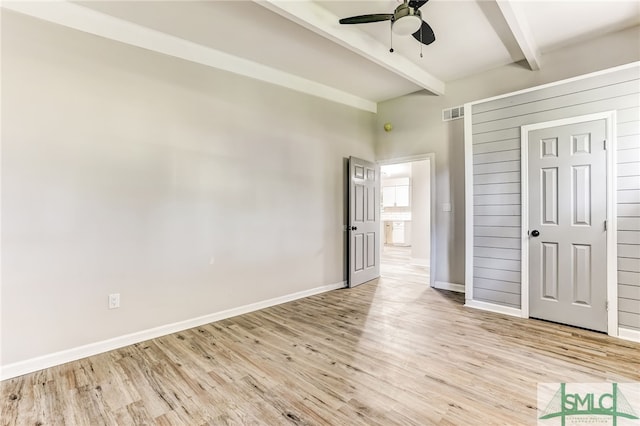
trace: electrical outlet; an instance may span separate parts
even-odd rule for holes
[[[113,293],[115,294],[110,294],[108,298],[108,308],[111,309],[115,309],[120,307],[120,294],[118,293]]]

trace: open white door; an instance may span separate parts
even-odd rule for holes
[[[350,156],[349,165],[349,222],[348,226],[349,238],[349,287],[353,287],[379,277],[380,239],[380,180],[379,165]]]

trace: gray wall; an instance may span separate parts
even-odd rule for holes
[[[464,283],[465,270],[464,247],[465,220],[464,213],[464,149],[463,120],[441,122],[441,109],[559,80],[640,60],[640,27],[634,27],[627,30],[607,35],[596,40],[542,54],[542,70],[531,71],[521,64],[513,64],[481,73],[472,77],[448,83],[445,96],[436,97],[421,92],[390,100],[379,104],[376,122],[376,154],[378,161],[427,153],[435,153],[436,189],[435,193],[436,209],[433,213],[436,221],[435,244],[436,265],[430,265],[436,280],[445,282]],[[452,202],[453,212],[442,212],[442,204]],[[393,123],[393,131],[385,132],[382,125],[386,122]],[[427,47],[424,60],[429,60]],[[610,45],[617,45],[616,49],[611,49]]]
[[[618,268],[619,326],[640,329],[640,68],[634,68],[474,105],[472,109],[474,196],[474,252],[473,295],[474,299],[515,307],[520,307],[520,148],[520,127],[524,125],[599,112],[617,110],[617,152]]]
[[[1,360],[3,365],[131,333],[345,280],[344,159],[351,155],[374,160],[374,115],[266,84],[2,11],[2,243]],[[107,294],[121,293],[121,309],[107,310]]]

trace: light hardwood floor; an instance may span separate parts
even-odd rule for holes
[[[381,249],[381,268],[380,272],[382,277],[400,279],[406,282],[418,284],[429,284],[429,274],[428,269],[420,266],[415,266],[410,263],[411,257],[411,247],[386,245]]]
[[[428,288],[425,275],[399,258],[382,266],[383,278],[352,289],[338,290],[185,331],[2,382],[0,408],[2,425],[220,425],[224,424],[367,425],[532,425],[536,423],[536,387],[538,382],[619,382],[640,381],[639,359],[640,345],[584,330],[533,320],[526,320],[465,308],[463,295]]]

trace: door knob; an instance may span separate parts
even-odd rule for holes
[[[531,232],[531,236],[536,237],[538,237],[540,234],[541,233],[537,230],[532,230]]]
[[[351,226],[351,228],[350,229],[354,231],[358,229],[357,228],[356,226]]]

